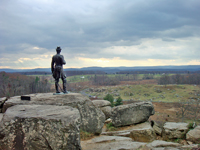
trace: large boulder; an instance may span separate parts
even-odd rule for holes
[[[164,139],[171,139],[184,138],[188,130],[188,123],[184,123],[180,122],[179,123],[173,122],[166,122],[163,127],[163,135],[162,135]]]
[[[200,126],[195,127],[192,131],[191,129],[186,135],[186,139],[195,143],[200,143]]]
[[[105,116],[102,111],[98,108],[94,106],[90,99],[83,95],[78,93],[74,93],[58,95],[53,95],[53,93],[40,93],[38,94],[31,94],[29,95],[31,100],[29,101],[25,100],[21,100],[21,97],[19,96],[12,97],[7,100],[4,104],[3,108],[3,112],[5,112],[7,108],[8,108],[15,105],[31,105],[35,104],[40,105],[49,105],[66,106],[70,106],[79,110],[81,117],[81,124],[80,128],[84,131],[85,131],[96,134],[100,134],[102,130],[105,120]]]
[[[80,122],[80,115],[78,110],[74,108],[67,106],[38,105],[17,105],[12,107],[11,107],[6,111],[0,124],[0,149],[11,150],[15,149],[20,150],[26,149],[27,150],[49,150],[68,149],[77,150],[81,149],[80,142],[80,134],[79,130]]]
[[[149,122],[146,122],[144,123],[136,125],[133,129],[132,127],[132,130],[130,134],[131,138],[135,141],[142,142],[151,142],[155,140],[156,138],[156,134],[154,130],[151,126]]]
[[[130,125],[146,122],[150,116],[154,114],[155,113],[153,105],[151,102],[139,102],[135,103],[126,105],[121,105],[113,108],[111,113],[111,117],[113,125],[116,127]]]
[[[111,114],[111,109],[112,111],[111,104],[109,101],[105,100],[94,100],[92,101],[94,105],[102,110],[102,111],[105,115],[106,119],[110,118]]]

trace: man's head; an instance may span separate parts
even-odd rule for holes
[[[61,48],[59,47],[57,47],[56,50],[59,54],[61,52]]]

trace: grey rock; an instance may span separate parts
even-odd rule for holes
[[[155,113],[153,105],[151,102],[139,102],[135,103],[126,105],[121,105],[113,108],[111,113],[111,117],[113,125],[117,127],[122,126],[131,125],[140,123],[145,122],[147,121],[149,117]]]
[[[101,110],[104,114],[106,118],[106,119],[110,118],[112,109],[110,106],[107,106],[99,108],[101,109]]]
[[[79,110],[81,117],[81,124],[80,128],[84,131],[90,132],[91,133],[100,134],[102,130],[105,120],[105,116],[103,112],[98,108],[94,106],[90,99],[83,95],[78,93],[74,93],[59,95],[53,95],[53,93],[41,93],[37,94],[33,94],[27,95],[31,97],[31,101],[20,100],[20,96],[10,97],[4,104],[3,108],[3,112],[5,112],[7,108],[8,108],[15,105],[35,105],[33,104],[42,105],[49,105],[66,106],[70,106]]]
[[[112,131],[106,132],[102,132],[101,135],[114,136],[119,136],[130,137],[130,132],[132,131],[128,130],[124,130],[122,131]]]
[[[153,142],[146,145],[147,147],[152,148],[169,147],[179,147],[182,145],[178,143],[168,142],[160,140],[156,140],[154,141]]]
[[[184,149],[185,150],[189,150],[187,149],[191,150],[190,149],[194,150],[198,150],[199,146],[198,144],[194,144],[190,145],[185,145],[181,146],[181,150]]]
[[[109,118],[104,122],[107,124],[112,122],[113,121]]]
[[[135,150],[142,146],[146,144],[146,143],[137,142],[133,142],[131,138],[115,136],[100,136],[87,141],[82,141],[81,144],[83,150],[109,150],[107,149],[112,150]]]
[[[3,113],[0,113],[0,123],[3,117]]]
[[[100,107],[111,106],[111,103],[109,101],[105,100],[94,100],[92,101],[94,105],[100,108]]]
[[[180,138],[184,138],[188,130],[188,123],[184,123],[180,122],[179,123],[171,122],[166,122],[163,127],[163,135],[162,135],[164,139],[171,139]]]
[[[9,108],[5,113],[2,120],[0,124],[0,149],[12,150],[15,149],[24,149],[31,150],[35,149],[40,150],[50,150],[65,149],[69,149],[76,150],[81,149],[80,142],[80,135],[79,131],[80,121],[80,115],[78,110],[74,108],[67,106],[38,105],[18,105]]]
[[[162,135],[162,131],[163,125],[162,124],[155,121],[151,121],[153,122],[153,128],[156,134],[160,135],[161,136]]]
[[[149,122],[144,122],[146,123],[139,124],[132,128],[132,130],[130,134],[131,138],[135,141],[142,142],[151,142],[155,140],[156,138],[156,134],[154,130],[151,126]]]
[[[186,135],[186,139],[195,143],[200,143],[200,126],[196,126],[194,129],[189,131]]]
[[[106,118],[106,119],[110,118],[111,114],[111,109],[112,111],[111,104],[109,101],[105,100],[94,100],[92,101],[95,106],[101,109],[104,114]]]
[[[182,149],[171,147],[160,147],[151,149],[149,150],[180,150]]]
[[[133,125],[128,127],[124,130],[116,131],[102,132],[101,135],[115,136],[119,136],[130,137],[135,141],[142,142],[148,142],[152,141],[156,139],[156,135],[154,131],[149,122],[144,122],[146,123],[136,124],[138,125]]]

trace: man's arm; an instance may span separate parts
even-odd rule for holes
[[[52,74],[54,70],[54,60],[52,56],[51,68]]]
[[[66,60],[65,62],[64,57],[62,54],[62,64],[66,64]]]

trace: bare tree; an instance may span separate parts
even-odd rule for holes
[[[159,79],[158,83],[162,85],[165,85],[166,88],[167,84],[169,84],[170,82],[170,77],[168,75],[164,75]]]
[[[179,119],[181,116],[182,123],[186,117],[189,113],[190,106],[191,108],[190,102],[182,101],[184,102],[179,102],[174,105],[178,108],[178,112],[177,110],[176,114]]]

